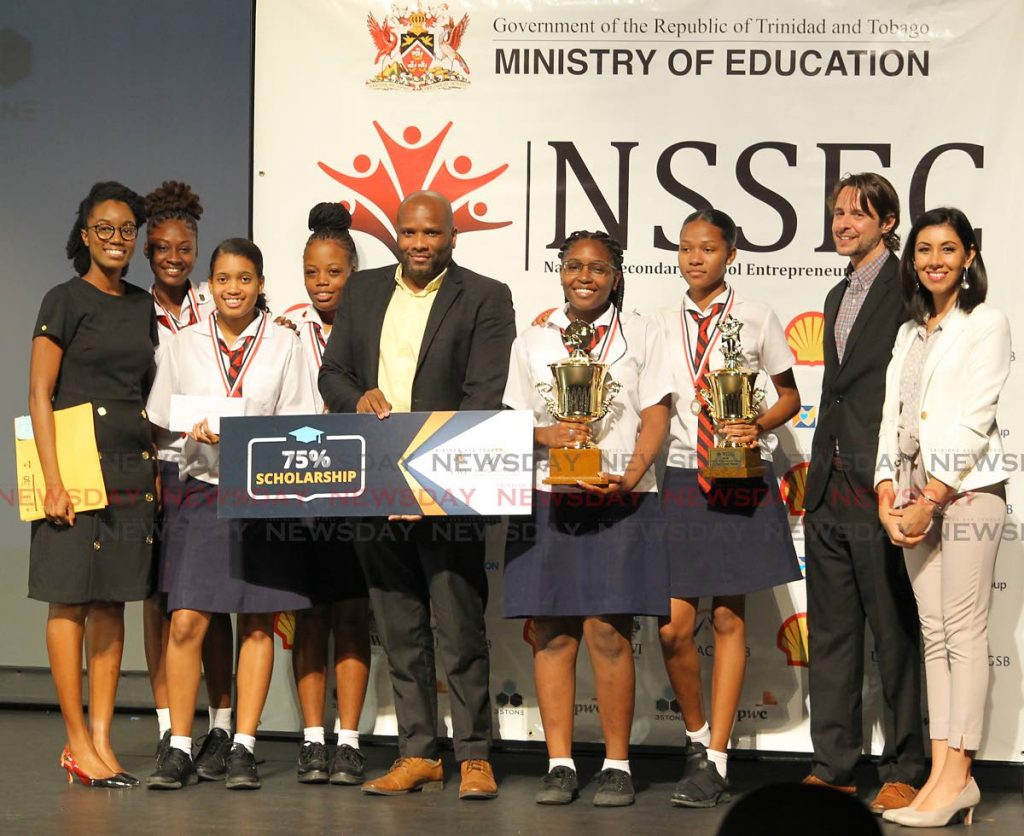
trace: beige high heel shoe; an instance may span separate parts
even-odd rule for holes
[[[909,827],[941,827],[958,823],[971,824],[973,819],[973,811],[980,799],[980,790],[972,777],[953,801],[943,807],[929,811],[909,809],[894,810],[888,820]]]

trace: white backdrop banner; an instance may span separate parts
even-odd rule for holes
[[[343,201],[353,213],[360,263],[368,267],[393,262],[395,209],[404,195],[425,187],[445,193],[455,208],[458,262],[508,283],[513,292],[520,327],[561,300],[555,249],[569,231],[604,228],[626,246],[626,306],[642,313],[679,305],[684,289],[674,255],[680,222],[691,210],[711,205],[729,212],[740,226],[739,254],[729,278],[746,297],[771,302],[786,327],[804,407],[780,436],[783,483],[802,560],[801,492],[822,378],[822,299],[845,269],[832,246],[824,198],[842,173],[874,169],[892,180],[902,198],[902,232],[927,207],[957,204],[981,231],[993,302],[1017,321],[1024,312],[1011,259],[1019,215],[1014,198],[1024,184],[1020,139],[1024,134],[1024,5],[997,0],[864,0],[854,8],[820,0],[778,0],[767,17],[759,0],[714,4],[685,0],[366,2],[351,0],[258,0],[256,30],[253,229],[266,257],[267,292],[277,312],[305,302],[301,261],[309,207],[322,200]],[[798,582],[748,600],[749,666],[732,744],[738,748],[809,751],[805,592]],[[1021,715],[1024,648],[1021,487],[1016,477],[1009,487],[1010,512],[996,570],[990,632],[990,698],[981,758],[1016,762],[1024,749]],[[496,531],[488,559],[491,593],[489,620],[496,727],[503,738],[543,740],[533,681],[529,623],[500,619],[502,532]],[[681,721],[665,676],[653,621],[637,618],[633,645],[638,671],[634,743],[671,744],[682,741]],[[1020,469],[1024,417],[1020,364],[1014,364],[999,412],[1011,468]],[[299,728],[286,653],[280,653],[264,727],[283,730]],[[395,732],[391,692],[383,664],[377,664],[363,730]],[[600,731],[589,663],[580,659],[576,712],[578,740],[598,740]],[[881,694],[873,672],[865,686],[865,734],[880,751]],[[697,635],[709,683],[714,641],[705,612]],[[286,647],[291,637],[286,617],[279,630]]]

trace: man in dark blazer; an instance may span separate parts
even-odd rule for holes
[[[398,211],[396,225],[400,264],[356,273],[347,281],[319,375],[319,388],[330,411],[373,413],[383,420],[394,411],[500,410],[515,330],[512,296],[506,285],[458,266],[451,259],[457,236],[450,204],[441,194],[420,191],[405,198]],[[498,791],[488,759],[491,736],[488,647],[484,619],[487,594],[483,539],[448,521],[404,517],[372,521],[375,537],[355,543],[366,576],[377,627],[389,663],[399,730],[399,758],[388,773],[362,787],[367,794],[392,795],[444,785],[438,746],[435,646],[449,685],[455,755],[461,766],[460,798],[493,798]]]
[[[910,804],[924,775],[918,620],[913,594],[900,549],[891,544],[879,522],[873,479],[887,368],[898,328],[903,319],[898,256],[899,200],[891,184],[878,174],[866,173],[843,177],[831,194],[832,230],[837,252],[850,260],[846,278],[830,290],[825,300],[824,377],[805,495],[806,574],[808,607],[810,720],[814,757],[808,783],[826,784],[850,794],[856,793],[853,770],[862,752],[862,691],[864,671],[865,621],[870,625],[884,697],[884,747],[878,768],[883,786],[870,805],[876,813]]]

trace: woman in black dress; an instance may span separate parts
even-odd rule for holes
[[[46,488],[44,520],[33,523],[30,558],[29,597],[48,602],[47,649],[69,743],[60,757],[70,782],[75,775],[85,785],[109,787],[137,785],[138,781],[125,773],[111,747],[109,736],[123,649],[123,602],[144,599],[149,592],[156,488],[152,439],[144,403],[152,376],[156,326],[150,294],[122,280],[134,251],[138,228],[146,219],[142,198],[117,182],[97,183],[80,205],[66,248],[78,275],[48,291],[42,303],[32,340],[29,407]],[[76,513],[62,479],[56,453],[54,410],[91,402],[108,504],[103,510]],[[84,720],[81,676],[83,639],[89,676],[89,723]]]

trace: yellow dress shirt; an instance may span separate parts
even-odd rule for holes
[[[410,412],[412,388],[423,336],[430,311],[447,270],[443,271],[422,289],[417,291],[410,288],[402,278],[402,267],[398,264],[395,275],[397,288],[392,297],[385,315],[381,331],[378,370],[378,387],[390,403],[394,412]]]

